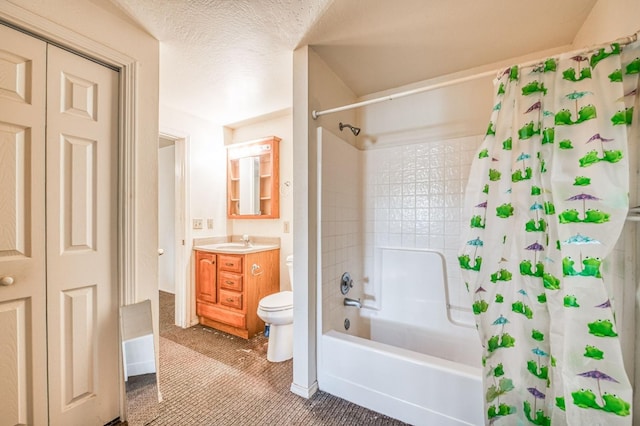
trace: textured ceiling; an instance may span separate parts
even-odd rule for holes
[[[227,124],[290,107],[292,103],[292,51],[299,46],[309,44],[358,96],[364,95],[418,81],[572,43],[574,37],[597,0],[538,0],[534,3],[522,0],[184,0],[109,0],[160,41],[160,105],[187,112],[220,124]]]

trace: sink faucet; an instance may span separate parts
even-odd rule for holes
[[[252,245],[250,241],[249,235],[247,234],[243,234],[241,239],[244,243],[244,246],[247,247],[251,247]]]
[[[344,299],[344,305],[347,306],[351,306],[359,308],[362,308],[362,305],[360,299],[354,299],[346,297]]]

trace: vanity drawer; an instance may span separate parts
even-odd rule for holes
[[[221,305],[231,307],[237,309],[242,309],[242,294],[237,292],[222,290],[221,288],[220,293],[220,298],[219,302]]]
[[[197,315],[204,317],[213,321],[216,321],[236,327],[242,328],[246,327],[246,317],[244,314],[236,312],[205,303],[197,302]]]
[[[222,254],[218,254],[218,266],[220,270],[239,273],[242,273],[242,257],[240,256],[226,255]]]
[[[242,284],[242,279],[243,279],[242,275],[231,273],[225,271],[221,271],[219,275],[219,283],[221,289],[226,289],[241,292],[243,287]]]

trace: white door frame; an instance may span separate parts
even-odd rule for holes
[[[138,78],[137,71],[138,63],[134,58],[97,42],[13,4],[2,1],[0,5],[0,19],[9,24],[32,33],[47,41],[67,47],[79,53],[96,59],[119,69],[120,100],[119,105],[118,194],[118,264],[119,306],[136,302],[135,269],[135,202],[133,197],[135,186],[135,155],[138,94],[137,96]],[[120,402],[121,419],[125,418],[126,405],[122,367],[122,359],[120,354]]]
[[[190,258],[191,248],[191,230],[189,226],[190,208],[190,185],[189,136],[173,130],[161,129],[159,137],[175,141],[175,239],[174,243],[175,261],[175,325],[186,328],[192,325],[191,317],[192,307],[189,302],[192,298]]]

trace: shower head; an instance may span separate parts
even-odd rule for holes
[[[358,136],[359,132],[360,134],[361,129],[353,126],[349,124],[344,124],[340,122],[339,124],[339,128],[341,132],[344,128],[349,128],[355,136]]]

